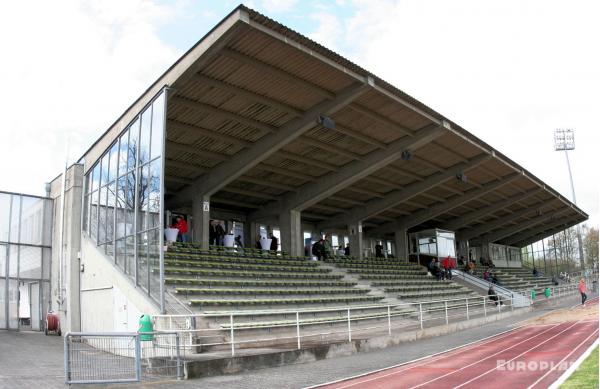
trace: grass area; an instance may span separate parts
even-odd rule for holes
[[[566,380],[564,384],[560,386],[560,389],[582,389],[593,388],[595,389],[599,387],[599,350],[597,346],[596,348],[571,376]]]

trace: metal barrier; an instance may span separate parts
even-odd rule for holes
[[[418,329],[492,315],[508,310],[520,309],[521,304],[515,303],[525,298],[530,300],[530,304],[537,305],[542,301],[578,294],[577,284],[551,288],[551,297],[540,296],[537,300],[533,300],[530,291],[520,291],[511,296],[498,295],[498,301],[492,301],[489,296],[480,296],[464,298],[418,302],[390,305],[378,305],[300,310],[273,310],[202,313],[190,315],[154,315],[154,327],[156,331],[178,332],[181,336],[183,350],[196,353],[214,349],[222,351],[229,350],[231,356],[235,356],[239,349],[263,347],[301,348],[307,341],[314,342],[352,341],[359,333],[361,337],[387,334],[414,329]]]
[[[88,333],[78,332],[66,334],[64,340],[64,351],[65,383],[70,384],[115,383],[137,382],[148,379],[169,377],[179,379],[183,378],[182,351],[180,341],[180,335],[176,332],[128,333]]]

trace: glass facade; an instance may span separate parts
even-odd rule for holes
[[[39,330],[43,329],[43,319],[48,308],[51,258],[51,244],[53,201],[47,198],[0,192],[0,329],[22,329]]]
[[[132,122],[108,148],[87,172],[85,179],[83,230],[97,245],[100,250],[113,260],[115,265],[156,302],[160,304],[162,300],[160,280],[161,247],[163,239],[162,206],[162,174],[165,126],[165,93],[163,89],[154,99]]]

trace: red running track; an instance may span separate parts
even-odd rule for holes
[[[565,322],[559,324],[527,326],[451,351],[414,362],[382,370],[358,377],[319,386],[319,388],[387,388],[544,388],[550,386],[598,337],[598,318],[591,320]],[[599,304],[597,298],[589,304]],[[582,309],[580,306],[572,309]]]

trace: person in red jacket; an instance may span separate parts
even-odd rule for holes
[[[177,216],[177,220],[176,227],[179,231],[179,234],[182,242],[188,242],[188,227],[187,223],[183,217],[181,216]]]
[[[454,259],[450,257],[450,255],[448,256],[442,260],[441,264],[444,270],[444,274],[446,279],[451,280],[452,278],[452,268],[456,267]]]
[[[586,300],[587,300],[586,289],[585,281],[584,278],[581,278],[578,288],[582,298],[582,305],[584,305]]]

